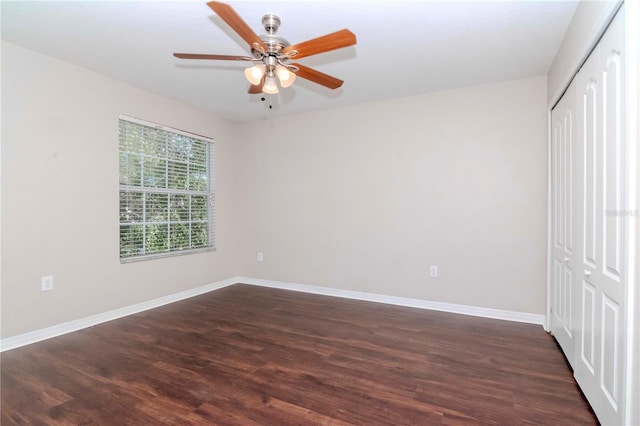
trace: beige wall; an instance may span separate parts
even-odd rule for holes
[[[242,273],[255,277],[422,299],[541,314],[545,311],[547,143],[546,77],[539,77],[475,87],[236,125],[236,137],[239,147],[237,170],[241,197],[236,217],[242,224]],[[439,265],[440,277],[429,278],[429,264]],[[256,262],[256,252],[264,252],[264,262]]]
[[[539,77],[249,123],[231,123],[194,108],[124,84],[76,66],[2,42],[2,338],[12,336],[163,296],[239,275],[531,313],[543,313],[545,293],[546,181],[546,78]],[[120,265],[118,254],[118,175],[117,120],[120,113],[216,138],[217,224],[218,252]],[[55,290],[44,294],[39,288],[41,275],[53,275]],[[427,276],[430,263],[440,266],[438,279]],[[257,263],[256,252],[265,252],[265,262]]]
[[[86,70],[16,46],[2,42],[2,334],[3,338],[126,306],[224,279],[238,273],[237,241],[234,236],[232,127],[230,123],[188,106],[121,83]],[[124,114],[216,138],[217,220],[217,252],[120,265],[118,251],[118,114]],[[40,292],[41,275],[54,275],[54,292]]]

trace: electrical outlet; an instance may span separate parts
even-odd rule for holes
[[[53,290],[53,276],[42,276],[41,279],[41,291],[48,291]]]
[[[257,261],[263,262],[264,258],[263,252],[258,252],[257,257]]]
[[[438,266],[434,265],[431,265],[430,268],[430,276],[433,277],[437,277],[438,275]]]

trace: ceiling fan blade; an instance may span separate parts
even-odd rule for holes
[[[227,4],[215,1],[212,1],[206,4],[235,31],[239,35],[253,48],[254,44],[261,46],[266,51],[267,47],[254,31],[250,28],[240,16]]]
[[[347,29],[344,29],[333,33],[287,47],[282,50],[285,55],[288,53],[291,58],[297,59],[325,52],[349,46],[356,44],[356,37],[352,32]],[[298,53],[294,55],[294,51]]]
[[[262,93],[262,85],[251,85],[248,91],[249,94],[257,94]]]
[[[264,84],[265,79],[264,74],[259,84],[257,85],[251,85],[248,91],[249,94],[255,94],[262,93],[262,88]]]
[[[253,60],[253,58],[245,56],[221,55],[203,54],[176,53],[174,53],[173,56],[183,59],[193,59],[216,60],[232,60],[245,61],[249,61]]]
[[[344,82],[341,80],[313,69],[297,63],[291,64],[299,69],[295,74],[299,77],[306,79],[331,89],[336,89],[342,86]]]

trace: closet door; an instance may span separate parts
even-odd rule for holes
[[[576,114],[575,86],[572,84],[559,102],[552,111],[551,146],[551,225],[552,251],[551,280],[551,330],[571,364],[573,364],[575,341],[574,324],[575,300],[575,284],[577,253],[575,249],[575,179],[574,130]]]
[[[577,192],[579,209],[581,213],[578,243],[579,261],[579,272],[576,276],[579,288],[579,322],[577,326],[577,344],[574,365],[575,377],[602,424],[622,424],[624,372],[624,327],[625,311],[624,294],[626,279],[624,274],[627,258],[625,242],[626,229],[623,211],[625,205],[626,183],[625,156],[628,150],[624,136],[625,115],[624,88],[624,9],[621,9],[597,47],[579,73],[576,80],[580,121],[577,131],[576,145],[577,155],[581,157]]]

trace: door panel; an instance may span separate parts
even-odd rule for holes
[[[553,246],[551,297],[551,330],[565,353],[569,362],[573,364],[574,340],[574,302],[577,298],[573,295],[574,289],[574,284],[576,257],[574,237],[574,214],[575,208],[574,189],[575,181],[573,148],[574,150],[575,100],[573,87],[570,87],[564,97],[552,111],[552,129],[551,150],[552,158],[551,179],[552,221],[551,225]]]
[[[585,173],[583,177],[584,187],[584,203],[583,207],[584,215],[584,221],[583,242],[584,240],[583,260],[585,264],[593,268],[596,266],[596,240],[597,236],[596,223],[597,208],[596,210],[597,191],[596,172],[587,176],[586,170],[595,170],[597,166],[597,88],[595,80],[588,79],[582,94],[582,108],[583,112],[582,117],[583,120],[582,124],[584,147],[584,161]]]
[[[619,304],[609,298],[604,294],[602,300],[603,304],[602,309],[602,336],[603,342],[601,346],[602,354],[600,381],[601,388],[607,398],[609,404],[612,408],[617,409],[618,401],[618,381],[619,359],[618,355],[619,347]]]
[[[595,342],[594,338],[595,322],[595,288],[584,279],[582,291],[582,311],[580,341],[580,360],[581,364],[577,363],[581,368],[585,367],[592,376],[595,370]]]
[[[573,301],[574,299],[572,295],[573,287],[573,276],[572,271],[569,267],[565,267],[564,274],[564,292],[563,296],[564,308],[563,324],[564,330],[571,341],[573,341],[572,312],[573,312]]]
[[[603,173],[605,206],[606,206],[604,222],[604,273],[619,282],[621,274],[621,263],[620,250],[622,246],[621,235],[621,216],[615,213],[622,210],[621,198],[625,188],[622,187],[622,175],[624,171],[624,164],[621,157],[622,139],[623,129],[620,124],[622,95],[620,90],[622,70],[621,65],[621,52],[611,48],[609,52],[605,52],[603,78],[603,91],[605,122],[603,142],[604,168]]]
[[[563,265],[558,259],[554,259],[554,277],[553,284],[554,282],[553,290],[554,294],[553,301],[553,314],[558,325],[562,323],[563,311],[563,296],[562,279]]]
[[[577,224],[580,236],[577,241],[580,260],[578,279],[582,282],[580,322],[576,325],[579,353],[573,366],[576,379],[602,424],[622,424],[621,398],[624,380],[623,369],[623,331],[621,327],[624,311],[625,226],[621,213],[624,206],[626,170],[623,156],[627,149],[624,138],[624,9],[621,9],[600,42],[575,79],[578,98],[578,109],[581,121],[577,131],[575,146],[580,178],[577,183],[578,207],[582,209],[581,223]]]

